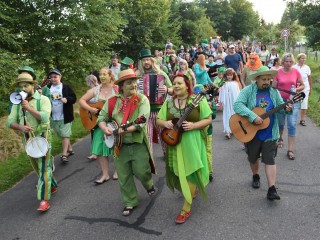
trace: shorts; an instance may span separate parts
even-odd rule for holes
[[[64,120],[53,120],[52,123],[52,127],[57,135],[62,138],[70,138],[71,134],[72,136],[72,132],[71,130],[72,124],[71,122],[66,124],[64,124]]]
[[[254,139],[247,143],[246,144],[247,151],[248,157],[248,161],[252,164],[254,164],[260,157],[260,152],[261,154],[261,162],[265,163],[267,165],[275,165],[275,158],[277,154],[277,141],[268,141],[264,142],[254,138]]]

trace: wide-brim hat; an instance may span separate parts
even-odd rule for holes
[[[130,59],[132,58],[126,57],[119,63],[126,65],[128,65],[129,67],[129,65],[134,63],[134,60]]]
[[[271,75],[273,77],[277,75],[278,71],[274,70],[270,70],[267,66],[260,66],[262,67],[258,68],[256,73],[249,75],[249,78],[252,80],[257,80],[255,79],[259,76],[266,75]]]
[[[18,74],[20,74],[24,72],[28,73],[32,76],[33,80],[36,80],[36,76],[34,72],[34,69],[32,67],[28,66],[21,66],[23,67],[19,67],[18,72]]]
[[[125,69],[127,70],[120,71],[118,75],[118,80],[115,81],[115,84],[118,85],[122,82],[126,80],[133,79],[139,79],[140,77],[141,76],[137,76],[133,69]]]
[[[224,67],[223,67],[219,67],[218,69],[218,73],[223,73],[228,69]]]
[[[140,51],[139,55],[139,59],[145,58],[148,57],[153,57],[153,55],[151,53],[150,49],[144,49]]]
[[[13,84],[13,87],[17,87],[19,83],[24,82],[30,83],[33,84],[37,84],[37,81],[33,80],[33,76],[32,78],[31,74],[25,72],[20,74],[19,73],[17,81]]]

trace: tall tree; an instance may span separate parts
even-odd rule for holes
[[[230,4],[231,6],[234,10],[234,14],[232,15],[231,22],[232,29],[230,29],[231,31],[231,36],[235,38],[236,39],[242,39],[242,37],[249,34],[255,29],[259,27],[259,21],[260,23],[259,15],[253,10],[252,3],[251,3],[246,0],[230,0]]]
[[[227,38],[231,36],[230,35],[232,27],[231,23],[232,15],[234,14],[234,10],[230,5],[228,0],[199,0],[197,1],[199,5],[199,6],[207,10],[205,12],[208,17],[209,17],[213,24],[214,28],[216,31],[218,35],[222,36],[223,39],[229,39]]]
[[[65,78],[74,80],[80,79],[94,69],[102,65],[106,60],[106,52],[103,52],[122,34],[118,30],[118,26],[123,23],[119,12],[115,7],[111,12],[110,9],[115,6],[110,1],[100,0],[52,0],[44,1],[40,0],[26,1],[14,1],[4,0],[10,8],[15,9],[15,15],[19,15],[19,20],[14,27],[15,32],[23,42],[23,52],[25,57],[33,60],[36,65],[42,68],[47,72],[51,67],[56,67],[63,71]]]
[[[310,46],[320,46],[320,20],[319,22],[320,16],[320,4],[319,0],[303,0],[299,1],[287,1],[290,10],[295,12],[300,24],[306,27],[305,34],[308,39],[308,42]]]
[[[144,48],[150,48],[153,46],[164,45],[170,31],[171,30],[174,35],[176,31],[174,27],[176,23],[171,25],[169,22],[169,13],[172,1],[170,0],[119,0],[119,7],[123,13],[122,16],[128,23],[121,28],[122,38],[113,43],[113,49],[122,55],[128,55],[133,58],[137,58],[140,50]],[[159,37],[157,39],[153,36]]]

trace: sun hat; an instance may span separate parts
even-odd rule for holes
[[[24,82],[35,84],[37,84],[37,81],[34,81],[32,76],[30,75],[32,74],[26,73],[25,72],[20,74],[19,73],[17,81],[13,84],[13,87],[17,87],[19,83]]]
[[[218,75],[219,73],[223,73],[228,69],[224,67],[219,67],[218,70]]]
[[[115,81],[115,84],[118,85],[122,82],[126,80],[133,79],[140,79],[140,77],[136,75],[136,74],[133,69],[129,68],[131,69],[127,69],[119,72],[118,76],[118,80]]]
[[[264,75],[271,75],[273,78],[276,74],[277,76],[278,71],[274,70],[270,70],[267,66],[260,66],[262,67],[258,68],[256,73],[249,75],[249,78],[252,80],[256,80],[257,77]]]
[[[32,67],[28,66],[23,66],[18,69],[18,74],[20,74],[24,72],[26,72],[30,74],[33,78],[33,80],[36,80],[36,76],[34,72],[34,69]]]

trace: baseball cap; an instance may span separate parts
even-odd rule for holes
[[[234,48],[236,47],[232,44],[228,46],[230,47],[228,48]]]
[[[55,74],[60,75],[61,77],[61,73],[58,69],[55,69],[51,70],[48,74],[48,75]]]

